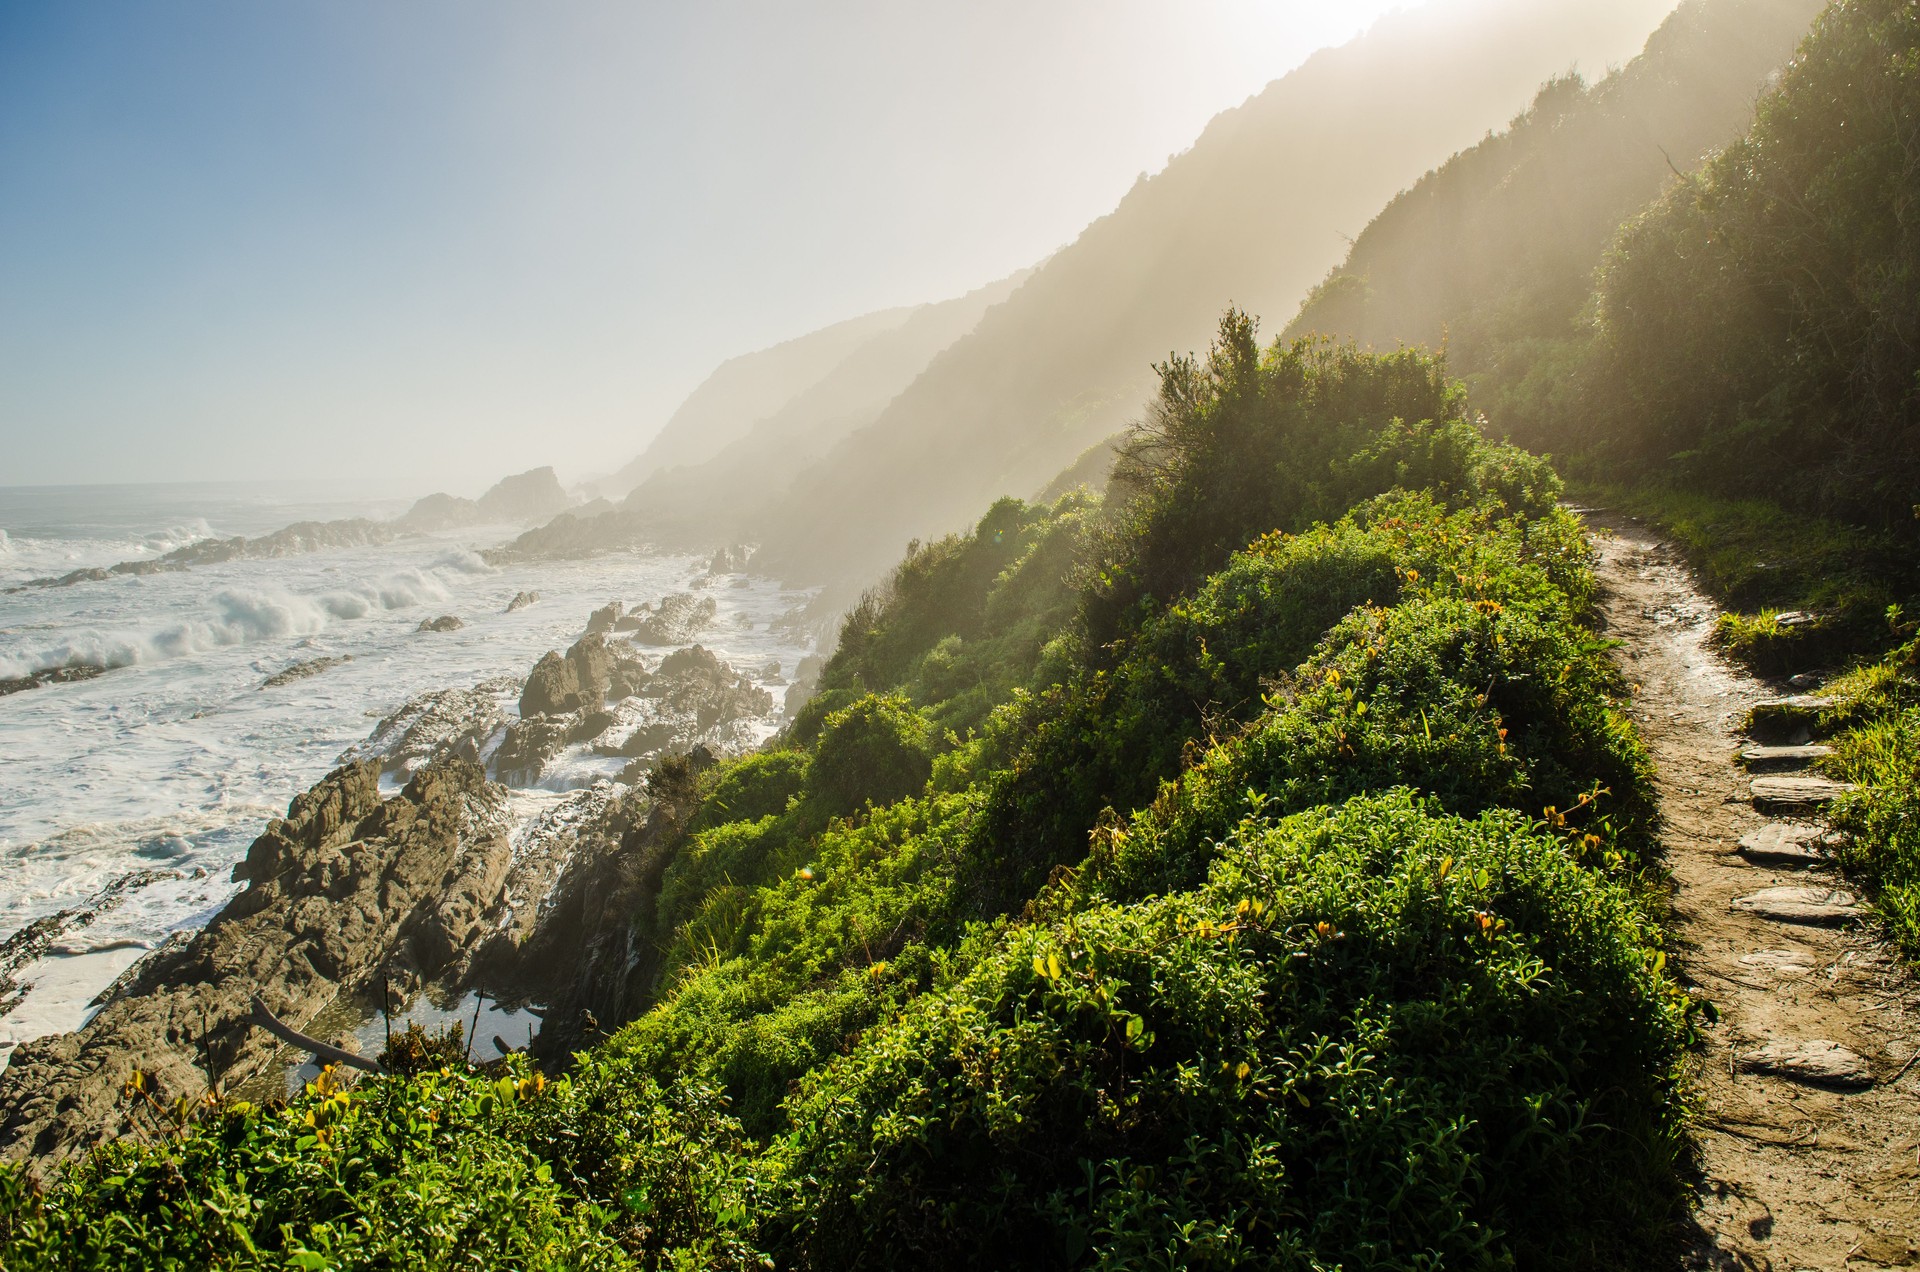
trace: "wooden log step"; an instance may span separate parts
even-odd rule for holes
[[[1855,788],[1850,784],[1812,776],[1767,776],[1754,778],[1749,789],[1753,806],[1761,812],[1776,813],[1806,812],[1818,809]]]
[[[1732,909],[1774,921],[1808,926],[1829,927],[1845,926],[1863,920],[1867,914],[1851,893],[1834,889],[1812,886],[1778,886],[1734,900]]]
[[[1738,853],[1754,863],[1803,866],[1824,863],[1830,859],[1828,851],[1837,842],[1838,836],[1823,826],[1808,823],[1775,822],[1743,835],[1738,842]]]

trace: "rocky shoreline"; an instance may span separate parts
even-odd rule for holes
[[[691,639],[714,619],[712,599],[683,593],[629,609],[616,602],[595,613],[578,641],[542,656],[527,675],[421,694],[387,717],[255,840],[233,877],[247,884],[202,931],[178,935],[145,957],[94,1003],[98,1010],[81,1030],[21,1044],[0,1079],[0,1156],[52,1165],[124,1130],[126,1083],[135,1071],[163,1102],[227,1090],[286,1066],[292,1053],[256,1023],[253,1001],[296,1030],[322,1030],[320,1041],[353,1048],[352,1032],[315,1023],[351,1018],[343,1006],[392,994],[485,992],[551,1008],[538,1048],[547,1052],[620,1011],[633,961],[622,916],[646,891],[649,864],[691,806],[687,777],[718,755],[747,750],[803,687],[790,687],[786,703]],[[75,910],[0,942],[0,1014],[25,991],[14,979],[66,928],[84,926],[92,915]],[[625,762],[617,777],[537,800],[530,816],[515,791],[538,787],[563,752]],[[328,659],[286,668],[262,688],[328,670]]]

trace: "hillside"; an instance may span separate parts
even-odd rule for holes
[[[797,396],[829,376],[835,367],[873,339],[899,328],[918,311],[910,305],[853,318],[765,349],[727,359],[680,405],[643,451],[613,474],[592,483],[596,495],[618,500],[655,473],[708,461]]]
[[[825,373],[740,428],[743,415],[730,416],[722,428],[713,415],[720,401],[709,394],[694,411],[691,399],[647,453],[621,472],[629,475],[648,463],[659,465],[629,493],[620,511],[646,538],[696,545],[752,537],[757,513],[785,494],[796,473],[823,457],[836,443],[875,420],[891,400],[910,384],[936,355],[975,328],[984,314],[1014,293],[1030,272],[1023,271],[960,297],[916,307],[903,320],[868,335]],[[725,365],[728,377],[749,375],[777,352],[782,359],[812,349],[812,336]],[[802,378],[796,359],[793,374],[769,379],[764,387],[782,392]],[[694,461],[696,435],[705,457]]]
[[[1526,434],[1535,424],[1527,395],[1506,390],[1536,367],[1549,376],[1555,363],[1541,352],[1551,341],[1573,337],[1593,291],[1593,274],[1619,227],[1658,197],[1679,171],[1694,171],[1709,153],[1738,137],[1751,121],[1755,101],[1788,60],[1825,0],[1688,0],[1664,22],[1633,61],[1591,88],[1576,77],[1555,78],[1506,130],[1457,155],[1389,203],[1357,239],[1345,261],[1308,297],[1286,334],[1318,333],[1382,349],[1411,345],[1447,350],[1450,368],[1481,388],[1481,403],[1503,429]]]

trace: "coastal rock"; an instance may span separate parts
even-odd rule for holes
[[[440,633],[456,631],[464,628],[464,623],[455,615],[443,615],[436,618],[423,621],[416,630],[421,633]]]
[[[506,608],[506,613],[513,613],[537,603],[540,599],[540,593],[536,590],[520,591],[511,599]]]
[[[755,549],[750,545],[738,544],[721,548],[714,555],[709,564],[709,572],[717,575],[742,572],[749,568]]]
[[[585,713],[567,715],[543,714],[520,718],[508,725],[503,740],[492,756],[491,767],[496,780],[513,787],[528,787],[537,784],[549,762],[569,745]]]
[[[426,533],[458,528],[476,524],[480,518],[477,504],[471,500],[442,493],[435,493],[421,498],[405,513],[395,520],[395,524],[404,529]]]
[[[477,510],[482,521],[528,523],[543,520],[567,509],[571,502],[552,467],[541,467],[500,480],[477,501]]]
[[[513,689],[512,681],[490,681],[466,690],[440,690],[417,696],[378,724],[367,740],[342,753],[341,764],[378,760],[383,772],[412,774],[433,760],[449,755],[475,761],[481,758],[488,742],[508,722],[499,695]]]
[[[90,664],[75,664],[61,667],[38,670],[25,677],[9,678],[0,678],[0,696],[54,684],[72,683],[91,679],[103,674],[107,668]]]
[[[680,593],[666,597],[633,628],[632,639],[638,643],[660,646],[687,644],[712,625],[717,615],[718,606],[714,598],[696,596],[690,593]]]
[[[773,711],[773,695],[703,647],[695,646],[668,653],[636,695],[619,702],[605,740],[597,749],[603,755],[640,759],[703,744],[714,752],[732,754],[753,743],[752,724]]]
[[[596,633],[582,637],[562,655],[552,651],[542,657],[530,674],[520,699],[520,712],[523,717],[564,714],[602,706],[618,679],[622,686],[630,686],[647,675],[635,656],[610,644],[602,634]]]
[[[529,675],[519,701],[519,711],[523,718],[567,713],[579,709],[583,700],[578,676],[570,660],[558,651],[550,651],[537,662]]]
[[[588,621],[586,632],[590,635],[612,632],[624,614],[624,605],[616,600],[593,612]]]
[[[333,668],[352,661],[352,655],[326,656],[293,664],[266,679],[260,687],[264,689],[278,688],[322,673]]]
[[[343,766],[302,796],[252,844],[242,870],[250,883],[204,930],[143,960],[131,982],[80,1031],[24,1044],[0,1079],[0,1153],[49,1164],[126,1129],[122,1085],[139,1068],[162,1103],[203,1093],[212,1072],[228,1088],[265,1068],[279,1049],[275,1040],[248,1024],[250,998],[257,994],[273,1014],[299,1028],[342,993],[362,986],[382,969],[405,985],[439,974],[478,945],[512,859],[503,793],[474,764],[450,758],[420,771],[392,800],[380,798],[378,766],[371,762]]]

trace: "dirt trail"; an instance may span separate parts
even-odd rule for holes
[[[1779,887],[1847,888],[1828,867],[1753,863],[1736,851],[1741,837],[1779,820],[1755,811],[1737,754],[1748,743],[1739,732],[1747,707],[1778,693],[1719,658],[1708,641],[1716,609],[1696,588],[1676,552],[1632,521],[1595,513],[1587,518],[1595,534],[1608,635],[1624,642],[1616,657],[1636,690],[1634,713],[1656,763],[1673,895],[1671,924],[1676,972],[1722,1013],[1697,1064],[1698,1126],[1703,1171],[1687,1268],[1785,1271],[1920,1267],[1920,989],[1867,929],[1780,921],[1735,908],[1736,900]],[[1767,1065],[1756,1054],[1812,1042],[1834,1043],[1857,1056],[1819,1083],[1750,1070]],[[1815,1048],[1803,1053],[1818,1065],[1836,1053]]]

